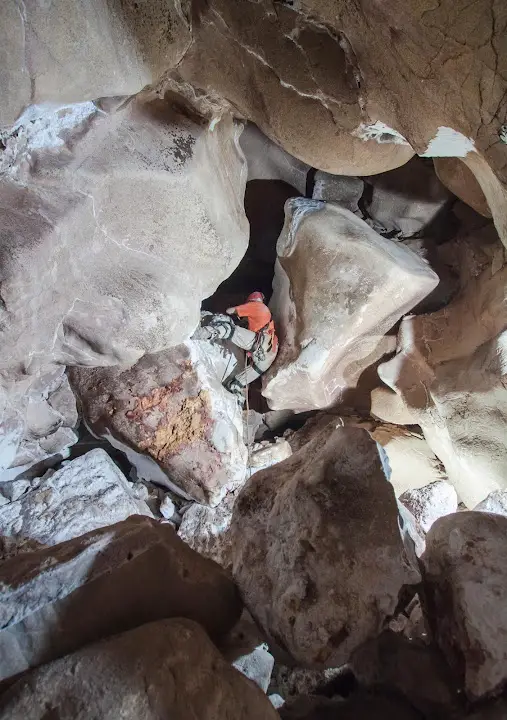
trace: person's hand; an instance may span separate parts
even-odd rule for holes
[[[236,310],[236,308],[234,307],[229,307],[231,308],[227,308],[226,311],[227,314],[231,315],[235,314]]]

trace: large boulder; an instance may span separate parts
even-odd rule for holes
[[[11,125],[27,105],[46,101],[61,102],[76,102],[110,96],[133,95],[154,80],[168,67],[178,62],[190,39],[189,21],[176,3],[123,3],[118,0],[61,0],[45,5],[29,1],[20,8],[14,0],[7,0],[0,6],[0,128]]]
[[[426,551],[422,557],[425,593],[429,620],[436,639],[470,699],[474,700],[501,692],[507,681],[507,606],[505,599],[507,584],[507,547],[505,541],[507,530],[507,518],[499,515],[473,511],[454,514],[440,519],[432,527],[427,536]]]
[[[452,157],[443,157],[434,159],[434,165],[436,173],[441,182],[458,197],[480,214],[488,218],[492,216],[486,199],[479,183],[471,171],[461,159]]]
[[[2,430],[0,441],[0,482],[9,481],[26,472],[35,465],[41,466],[59,460],[68,456],[70,448],[78,439],[74,430],[78,423],[78,417],[75,399],[68,382],[64,367],[59,367],[41,375],[25,376],[19,381],[0,388],[0,422]]]
[[[324,432],[286,460],[251,477],[240,493],[233,512],[232,534],[233,548],[233,572],[247,607],[275,646],[290,659],[308,667],[335,667],[347,661],[351,652],[363,641],[378,634],[385,619],[393,613],[402,587],[418,580],[418,574],[408,567],[398,527],[396,500],[392,488],[385,478],[376,445],[364,429],[338,428],[330,435]]]
[[[444,481],[437,481],[425,486],[405,491],[399,498],[400,502],[411,512],[420,526],[424,533],[427,533],[433,524],[439,518],[457,512],[458,508],[458,498],[454,487],[450,484]]]
[[[136,498],[124,475],[103,449],[95,449],[72,461],[64,463],[61,469],[55,472],[50,469],[43,477],[25,481],[21,479],[0,485],[0,492],[5,496],[7,489],[14,493],[13,501],[0,507],[0,524],[2,535],[0,539],[0,558],[44,547],[49,547],[82,535],[90,531],[122,521],[132,515],[153,516],[147,504]],[[19,484],[22,495],[17,498]]]
[[[223,720],[230,717],[239,720],[276,720],[278,715],[260,689],[225,661],[198,623],[182,619],[162,619],[85,648],[30,673],[28,677],[21,680],[4,695],[0,707],[0,719],[5,720],[43,720],[49,711],[61,720],[115,720],[120,717],[124,720],[157,720],[164,718],[183,720],[193,717],[202,720]]]
[[[172,527],[149,518],[136,516],[109,527],[100,529],[61,544],[8,559],[0,565],[0,680],[13,677],[24,671],[55,659],[95,641],[151,621],[169,617],[186,617],[200,623],[214,639],[221,637],[233,627],[241,612],[241,604],[235,585],[218,565],[200,556],[179,539]]]
[[[381,237],[351,212],[339,206],[302,198],[286,202],[286,221],[277,245],[278,261],[276,265],[273,296],[270,304],[277,326],[281,343],[277,360],[266,376],[263,392],[272,408],[304,410],[326,407],[340,399],[348,388],[354,387],[362,371],[386,352],[385,333],[436,286],[438,278],[424,260],[402,245]]]
[[[239,144],[240,127],[227,115],[211,127],[172,102],[147,95],[107,113],[91,102],[57,108],[30,107],[3,141],[5,148],[0,157],[0,217],[4,227],[2,245],[1,374],[37,374],[47,363],[97,365],[131,364],[146,352],[155,352],[186,340],[198,324],[201,299],[208,297],[236,266],[247,248],[248,226],[243,206],[246,166]]]
[[[471,509],[493,491],[505,489],[507,473],[507,448],[505,442],[505,418],[507,414],[507,390],[505,380],[507,369],[507,308],[505,289],[507,281],[507,264],[498,269],[490,265],[477,278],[472,278],[462,292],[443,310],[426,315],[404,317],[398,336],[398,352],[394,358],[379,366],[378,375],[392,391],[388,403],[398,404],[409,412],[413,422],[419,424],[431,449],[444,465],[450,482],[454,485],[461,500]],[[383,403],[378,400],[372,404],[378,414]]]
[[[210,345],[204,342],[190,341],[165,351],[146,355],[127,371],[117,367],[101,368],[73,368],[70,373],[72,385],[81,401],[86,422],[95,435],[107,437],[113,445],[125,451],[141,477],[180,491],[187,497],[211,505],[219,503],[227,493],[239,487],[245,480],[247,468],[247,450],[243,440],[242,413],[235,397],[223,387],[217,368],[208,352]]]

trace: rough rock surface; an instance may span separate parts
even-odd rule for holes
[[[308,199],[293,199],[286,204],[286,221],[277,245],[278,259],[276,266],[273,296],[270,304],[277,326],[281,343],[277,359],[265,377],[263,392],[272,408],[304,410],[326,407],[340,398],[346,389],[354,386],[363,370],[381,357],[386,350],[384,335],[397,321],[436,286],[438,278],[428,265],[416,255],[401,245],[381,237],[356,216],[340,207]]]
[[[114,720],[120,717],[124,720],[158,720],[163,717],[175,720],[186,720],[192,716],[201,720],[222,720],[235,717],[239,720],[274,720],[278,717],[270,702],[261,691],[226,662],[197,623],[182,619],[164,620],[147,624],[97,644],[85,648],[32,672],[27,678],[20,681],[4,696],[0,705],[0,717],[5,720],[44,720],[49,712],[63,720]]]
[[[300,195],[305,195],[307,178],[309,166],[289,154],[265,135],[252,123],[248,123],[240,138],[240,145],[247,161],[248,171],[248,181],[257,180],[281,180],[295,188]]]
[[[184,512],[181,524],[178,529],[178,534],[189,546],[202,555],[215,561],[226,569],[232,565],[232,539],[230,533],[230,526],[234,504],[237,498],[237,493],[228,493],[219,505],[213,508],[200,504],[194,503]]]
[[[5,148],[0,157],[0,214],[4,232],[2,245],[1,372],[35,374],[48,363],[96,365],[131,364],[146,352],[155,352],[185,340],[198,324],[200,301],[211,294],[236,266],[247,248],[248,226],[243,206],[247,167],[238,143],[241,127],[225,116],[211,128],[171,102],[147,96],[123,104],[115,111],[105,112],[91,102],[57,108],[31,107],[3,140]]]
[[[384,619],[395,610],[401,586],[417,581],[417,575],[407,565],[397,523],[397,508],[392,488],[385,479],[376,446],[365,431],[357,428],[339,428],[328,437],[324,432],[287,460],[252,476],[240,493],[233,512],[233,573],[248,609],[273,644],[298,663],[308,667],[335,667],[347,661],[350,654],[360,643],[379,632]]]
[[[136,499],[124,475],[103,450],[97,448],[72,461],[64,463],[61,469],[55,472],[50,470],[43,477],[32,480],[19,498],[0,508],[0,525],[2,536],[0,540],[0,559],[16,554],[53,545],[78,537],[90,531],[116,523],[136,514],[152,516],[146,503]],[[26,481],[16,480],[8,485]]]
[[[241,604],[235,585],[218,565],[200,556],[179,539],[171,526],[145,517],[136,516],[115,525],[92,532],[59,545],[5,560],[0,566],[0,589],[2,593],[0,608],[0,679],[10,678],[31,667],[35,667],[80,648],[89,643],[152,621],[168,617],[186,617],[200,623],[213,639],[223,635],[234,626],[241,612]]]
[[[124,371],[120,368],[72,368],[70,375],[72,384],[82,403],[86,421],[95,435],[107,437],[111,442],[125,451],[141,476],[180,490],[188,497],[212,505],[218,504],[227,493],[245,482],[247,451],[243,441],[242,413],[234,396],[224,388],[208,353],[208,343],[189,341],[176,347],[159,353],[146,355],[133,367]]]
[[[505,442],[505,418],[507,414],[507,389],[505,381],[507,362],[507,311],[506,294],[507,264],[498,269],[490,265],[477,277],[471,279],[463,290],[446,308],[432,314],[404,317],[398,337],[398,352],[393,359],[379,366],[378,373],[383,382],[393,390],[390,402],[408,410],[413,422],[419,424],[431,449],[444,465],[449,480],[455,487],[460,498],[471,509],[491,492],[506,488],[507,466],[507,450]],[[382,402],[373,403],[377,415]]]
[[[495,491],[490,494],[473,509],[479,511],[503,515],[507,517],[507,491]]]
[[[408,508],[424,532],[427,533],[434,522],[439,518],[457,512],[458,508],[458,498],[454,487],[444,481],[438,481],[422,487],[405,491],[399,498],[400,502]]]
[[[333,203],[354,213],[359,211],[358,203],[363,194],[365,186],[364,182],[361,178],[337,175],[333,175],[319,170],[315,174],[313,194],[312,195],[313,199]]]
[[[232,563],[232,539],[230,529],[234,505],[238,496],[238,491],[227,494],[223,500],[215,507],[209,507],[197,503],[193,504],[185,510],[182,521],[178,529],[178,535],[197,552],[215,561],[224,567],[229,568]],[[248,465],[248,473],[251,475],[260,470],[273,465],[289,457],[292,453],[289,443],[282,438],[276,438],[275,442],[263,441],[252,445]]]
[[[451,199],[451,195],[435,174],[432,162],[415,157],[405,165],[392,171],[368,178],[368,182],[372,188],[371,195],[365,205],[366,212],[372,222],[372,226],[377,232],[397,234],[401,237],[410,237],[424,230]]]
[[[437,648],[417,642],[412,642],[391,631],[384,631],[379,637],[367,642],[354,653],[349,666],[360,685],[389,687],[399,693],[426,718],[433,720],[447,720],[454,716],[458,695],[449,671]]]
[[[79,420],[74,399],[63,366],[40,376],[25,376],[21,381],[7,385],[0,389],[0,420],[2,431],[0,442],[0,483],[12,479],[28,470],[35,464],[44,462],[53,456],[67,457],[68,448],[78,440],[74,430]]]
[[[269,652],[266,644],[262,644],[246,655],[241,656],[233,662],[233,666],[243,674],[257,684],[265,694],[268,689],[274,664],[274,658]]]
[[[507,682],[507,606],[505,599],[507,580],[507,547],[505,541],[507,530],[507,519],[499,515],[473,511],[453,514],[440,519],[433,526],[427,536],[427,548],[423,558],[425,591],[428,603],[428,616],[435,638],[471,700],[500,692]]]

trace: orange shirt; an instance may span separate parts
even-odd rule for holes
[[[258,332],[262,328],[268,325],[271,320],[271,314],[268,308],[263,302],[251,301],[235,307],[236,314],[240,317],[246,317],[248,320],[248,329],[254,332]]]

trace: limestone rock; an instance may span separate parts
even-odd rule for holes
[[[389,480],[393,486],[396,497],[400,498],[405,492],[429,486],[433,483],[440,484],[446,479],[445,472],[441,463],[432,451],[421,433],[402,427],[389,424],[381,424],[374,427],[371,432],[371,436],[383,447],[387,455],[390,468]],[[455,508],[450,512],[454,512]]]
[[[479,511],[503,515],[507,517],[507,491],[495,491],[490,494],[473,509]]]
[[[233,662],[233,666],[248,678],[257,684],[264,693],[267,693],[274,664],[274,658],[269,652],[266,644],[262,644],[246,655],[241,656]]]
[[[60,367],[39,376],[26,376],[18,382],[7,384],[4,388],[0,388],[0,421],[2,429],[2,436],[0,440],[0,483],[10,480],[30,469],[33,465],[47,461],[55,455],[57,460],[68,456],[69,448],[78,440],[74,430],[78,422],[78,418],[75,399],[69,385],[64,368]]]
[[[400,502],[404,504],[411,512],[414,516],[424,532],[427,533],[435,521],[439,518],[457,512],[458,508],[458,498],[454,487],[444,481],[438,481],[420,488],[405,491],[400,497]]]
[[[134,629],[97,644],[89,646],[32,672],[27,678],[19,681],[1,700],[0,718],[15,720],[43,720],[49,709],[62,720],[91,720],[95,717],[110,720],[120,717],[125,720],[157,720],[162,717],[183,720],[193,717],[203,720],[221,720],[232,717],[242,720],[276,720],[277,713],[260,690],[224,661],[201,627],[194,622],[182,619],[164,619]]]
[[[507,450],[505,442],[505,418],[507,414],[507,391],[505,384],[507,354],[507,317],[505,297],[507,264],[498,270],[490,266],[470,282],[449,306],[440,311],[426,315],[404,317],[398,337],[398,353],[393,359],[379,366],[379,377],[397,394],[390,397],[407,409],[415,422],[419,424],[431,449],[444,465],[449,481],[454,485],[461,500],[471,509],[491,492],[506,488],[507,466]]]
[[[249,458],[248,467],[250,475],[260,470],[271,466],[291,456],[292,452],[290,444],[284,438],[278,437],[272,442],[267,440],[252,444]]]
[[[362,196],[364,191],[365,185],[362,179],[355,177],[335,175],[318,170],[315,174],[315,179],[312,199],[333,203],[354,213],[359,212],[358,203]]]
[[[323,433],[286,460],[251,477],[241,491],[233,511],[232,535],[233,547],[233,572],[247,607],[272,644],[298,663],[308,667],[335,667],[347,661],[350,654],[360,643],[379,632],[384,619],[393,612],[402,586],[417,581],[418,574],[411,570],[406,561],[397,525],[397,508],[392,488],[385,480],[376,446],[365,431],[357,428],[339,428],[330,435]]]
[[[146,352],[155,352],[186,340],[198,324],[200,303],[230,274],[246,250],[248,228],[243,203],[247,167],[238,143],[241,127],[225,116],[211,128],[169,100],[157,99],[148,94],[106,113],[91,102],[57,108],[30,108],[3,141],[6,147],[0,158],[0,213],[4,230],[2,249],[2,282],[1,373],[35,375],[49,363],[94,365],[132,364]]]
[[[451,200],[451,195],[435,174],[432,163],[415,157],[402,167],[368,178],[367,182],[372,186],[371,199],[365,203],[365,209],[372,222],[372,226],[377,232],[398,234],[402,237],[410,237],[423,231],[436,217]]]
[[[186,617],[200,623],[213,639],[222,636],[232,628],[241,613],[241,604],[235,585],[218,565],[200,556],[179,539],[171,526],[146,517],[135,516],[115,525],[97,530],[59,545],[5,560],[0,566],[0,679],[9,678],[80,648],[89,643],[155,620],[170,617]]]
[[[210,507],[196,503],[194,503],[184,512],[181,524],[178,529],[178,534],[189,546],[202,555],[213,560],[226,569],[232,565],[232,541],[230,533],[230,526],[234,504],[237,498],[237,493],[228,493],[221,503],[215,507]]]
[[[207,351],[209,343],[189,341],[174,348],[154,354],[147,354],[130,369],[113,368],[73,368],[70,374],[72,384],[82,403],[85,418],[95,435],[107,437],[111,443],[124,450],[140,476],[181,492],[187,497],[212,505],[219,503],[228,492],[245,482],[247,451],[243,441],[242,414],[235,397],[224,388]]]
[[[114,524],[136,514],[152,516],[148,506],[135,498],[124,475],[103,450],[97,448],[72,461],[64,463],[61,469],[55,472],[50,470],[44,477],[32,480],[25,492],[11,503],[0,508],[0,525],[2,532],[0,543],[0,558],[4,558],[18,553],[55,545],[99,528]]]
[[[286,222],[277,246],[279,259],[276,265],[273,296],[270,304],[277,326],[281,343],[277,360],[265,377],[263,393],[273,409],[286,408],[300,410],[323,408],[338,400],[346,389],[354,386],[363,370],[381,357],[385,350],[384,335],[397,321],[436,286],[438,278],[427,264],[405,247],[378,235],[361,220],[343,208],[307,199],[293,199],[286,204]]]
[[[475,700],[501,691],[507,679],[507,606],[505,602],[505,590],[507,582],[507,550],[505,542],[507,519],[499,515],[472,511],[450,515],[440,519],[432,527],[427,537],[427,548],[423,557],[425,594],[427,598],[429,619],[435,638],[463,686],[469,698]]]
[[[27,105],[46,101],[59,102],[74,102],[99,98],[135,94],[159,76],[163,70],[179,60],[190,39],[189,24],[182,11],[176,4],[166,3],[122,4],[118,2],[109,3],[104,0],[58,0],[45,7],[28,1],[21,10],[13,0],[6,0],[0,9],[0,45],[2,49],[0,77],[0,128],[11,125]]]
[[[301,196],[306,194],[307,175],[310,167],[285,151],[265,135],[252,123],[248,123],[240,138],[240,144],[247,160],[248,172],[248,181],[257,180],[281,180],[295,188]]]
[[[491,218],[491,212],[483,192],[477,180],[472,172],[459,158],[446,157],[444,158],[435,158],[434,165],[436,173],[441,182],[455,195],[470,206],[477,212],[485,217]]]

